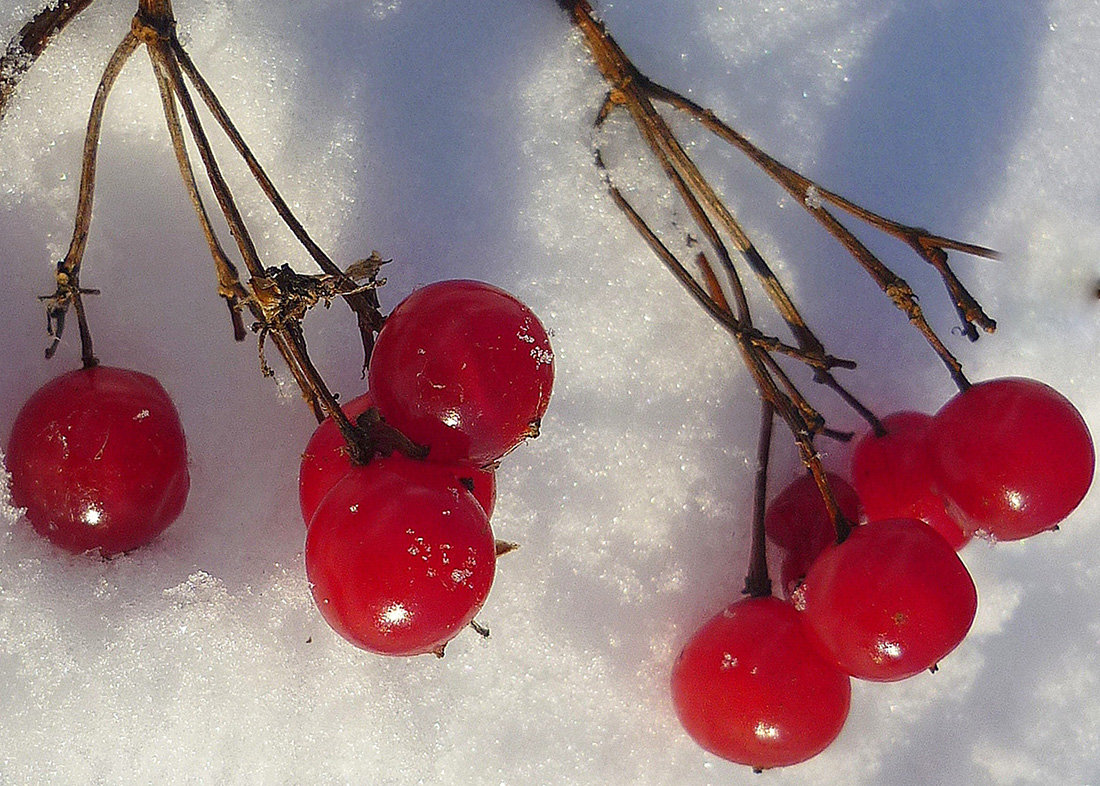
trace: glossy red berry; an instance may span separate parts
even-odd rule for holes
[[[854,446],[851,458],[851,478],[869,520],[909,518],[923,521],[946,539],[955,550],[961,549],[971,538],[948,513],[944,500],[934,489],[933,475],[926,436],[933,418],[925,413],[904,411],[889,415],[880,421],[887,431],[885,435],[866,434]]]
[[[352,466],[344,439],[335,423],[329,418],[322,422],[313,433],[302,456],[299,474],[299,498],[303,521],[308,524],[321,501],[338,481],[351,470]],[[495,473],[493,469],[468,465],[440,464],[467,488],[482,507],[487,516],[491,516],[495,505],[496,489]],[[373,405],[373,400],[369,393],[364,393],[341,407],[352,422]]]
[[[319,506],[308,529],[305,551],[306,568],[315,602],[331,628],[358,647],[380,654],[407,655],[442,651],[442,647],[473,619],[487,597],[495,571],[495,541],[483,509],[461,485],[429,465],[396,454],[353,469],[336,484]]]
[[[76,553],[95,550],[108,557],[149,543],[181,514],[190,488],[186,442],[178,414],[167,392],[153,377],[134,371],[101,366],[73,371],[56,378],[34,393],[19,413],[13,425],[6,456],[14,505],[25,508],[27,518],[38,532],[57,545]]]
[[[784,550],[784,556],[781,580],[784,594],[789,594],[813,561],[824,548],[835,540],[835,531],[820,491],[812,476],[807,473],[801,476],[784,488],[767,506],[765,516],[765,531],[771,541]],[[827,471],[826,476],[840,510],[850,522],[857,523],[861,516],[861,501],[853,488],[839,475]]]
[[[850,701],[850,679],[818,654],[798,615],[789,605],[773,597],[740,599],[714,617],[692,636],[674,665],[671,679],[672,699],[679,718],[686,731],[703,748],[727,760],[761,769],[791,765],[809,759],[827,747],[837,737],[847,717]]]
[[[308,524],[322,499],[332,488],[352,467],[343,436],[331,418],[326,418],[314,431],[302,455],[299,473],[299,498],[303,521]],[[365,393],[342,405],[343,412],[352,422],[374,404],[369,393]]]
[[[390,313],[377,339],[369,369],[369,385],[384,419],[411,439],[430,448],[429,459],[444,462],[467,462],[480,466],[495,461],[528,437],[536,435],[549,401],[554,372],[552,352],[546,332],[536,316],[516,298],[497,288],[477,281],[442,281],[415,291]]]
[[[997,540],[1017,540],[1052,528],[1080,504],[1092,483],[1095,461],[1093,442],[1087,426],[1073,404],[1052,388],[1033,379],[1005,378],[982,382],[955,396],[936,414],[928,436],[937,488],[948,501],[950,511],[967,530]]]
[[[827,547],[810,568],[792,600],[825,653],[832,657],[844,672],[866,680],[894,682],[934,666],[963,640],[973,621],[977,606],[977,593],[971,577],[953,549],[940,535],[920,521],[898,519],[871,522],[854,528],[844,543]]]

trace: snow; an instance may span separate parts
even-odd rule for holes
[[[179,182],[145,55],[137,53],[109,101],[84,283],[104,291],[89,306],[102,360],[155,374],[175,397],[189,436],[193,485],[185,515],[149,548],[109,562],[58,553],[7,506],[0,525],[0,784],[69,783],[674,784],[1095,784],[1100,776],[1100,496],[1092,494],[1057,534],[963,551],[981,593],[974,631],[937,672],[892,685],[854,684],[852,716],[837,743],[810,763],[758,776],[700,751],[679,729],[666,692],[669,664],[693,629],[739,593],[746,563],[758,406],[731,344],[669,276],[612,203],[592,161],[593,121],[605,88],[553,0],[478,3],[176,0],[181,37],[302,222],[341,265],[378,251],[390,259],[382,302],[391,307],[415,285],[451,276],[487,279],[525,299],[552,329],[558,383],[540,438],[512,453],[500,471],[495,533],[522,546],[503,558],[481,621],[493,636],[460,635],[438,659],[387,659],[360,652],[330,633],[308,596],[296,499],[297,459],[314,425],[286,375],[262,379],[253,336],[235,346],[202,236]],[[1000,326],[973,346],[951,331],[953,312],[935,277],[895,243],[872,242],[915,287],[931,320],[974,377],[1035,375],[1072,397],[1096,432],[1100,424],[1096,282],[1100,272],[1100,168],[1093,141],[1100,119],[1097,4],[1083,0],[1007,3],[804,0],[727,4],[706,0],[619,0],[598,6],[611,31],[647,75],[711,108],[783,161],[875,210],[1005,252],[999,263],[954,256],[955,268]],[[49,363],[40,295],[52,289],[51,265],[68,247],[85,117],[102,65],[127,27],[134,0],[96,0],[29,71],[0,129],[0,244],[5,276],[0,313],[0,423],[8,424],[31,391],[80,361],[75,329]],[[861,361],[845,379],[876,410],[938,407],[952,387],[939,362],[864,274],[787,199],[736,156],[680,119],[673,122],[780,273],[833,353]],[[332,386],[349,399],[362,390],[353,319],[340,303],[306,319],[311,351]],[[236,164],[225,168],[268,263],[307,264]],[[657,209],[670,207],[666,186],[645,166],[623,122],[598,135],[617,163],[616,182]],[[0,0],[0,34],[6,42],[37,6],[24,0]],[[859,424],[821,390],[812,396],[840,428]],[[795,471],[794,449],[783,440],[773,467],[777,485]],[[844,467],[844,447],[821,443],[830,467]],[[671,210],[657,224],[671,229],[685,218]]]

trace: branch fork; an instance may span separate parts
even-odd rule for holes
[[[828,353],[767,261],[677,138],[658,108],[682,113],[750,158],[819,222],[841,244],[928,342],[960,390],[970,386],[959,362],[927,322],[911,286],[871,252],[841,220],[842,215],[902,241],[939,274],[959,317],[962,334],[973,340],[996,325],[947,264],[950,251],[994,260],[996,252],[891,220],[849,201],[779,162],[705,108],[643,75],[609,34],[587,0],[556,0],[579,32],[609,88],[594,120],[597,128],[614,112],[627,112],[692,221],[689,260],[676,255],[616,185],[597,146],[593,156],[610,195],[629,222],[702,308],[729,332],[758,389],[764,412],[757,500],[766,485],[766,442],[770,446],[772,418],[779,416],[792,434],[802,459],[821,492],[841,542],[851,529],[834,499],[814,441],[820,436],[846,440],[852,433],[830,428],[781,363],[783,357],[807,367],[814,382],[829,387],[879,434],[884,433],[880,420],[835,378],[834,371],[854,369],[855,362]],[[81,296],[96,293],[80,286],[79,275],[90,224],[99,136],[106,100],[122,68],[139,47],[148,51],[181,177],[205,235],[215,266],[218,293],[227,303],[236,340],[244,339],[243,310],[252,314],[263,369],[263,343],[269,338],[279,351],[318,420],[332,416],[346,440],[353,460],[362,461],[391,444],[378,417],[356,424],[349,422],[308,356],[301,321],[310,308],[341,297],[355,313],[362,341],[364,370],[383,321],[376,293],[382,261],[377,254],[341,270],[297,220],[177,37],[170,0],[140,0],[131,26],[104,69],[91,109],[86,135],[75,224],[70,248],[57,267],[55,293],[45,298],[52,345],[46,354],[55,352],[70,306],[78,314],[84,366],[97,364]],[[197,107],[196,96],[246,164],[265,197],[320,270],[315,274],[296,273],[287,266],[264,266],[212,150]],[[0,58],[0,120],[20,78],[58,32],[93,0],[59,0],[27,23]],[[249,277],[245,282],[215,234],[192,164],[185,127]],[[744,272],[755,278],[792,335],[790,342],[756,328],[742,278]],[[766,590],[766,566],[754,547],[754,569],[748,590],[756,595]],[[417,446],[396,441],[393,448],[415,453]]]
[[[939,356],[956,385],[963,391],[970,385],[959,363],[927,321],[910,285],[873,254],[839,218],[844,214],[903,242],[940,274],[960,320],[963,334],[976,341],[980,330],[991,333],[996,326],[950,268],[947,259],[949,250],[993,260],[998,254],[988,248],[935,235],[923,229],[906,225],[863,208],[777,161],[707,109],[646,77],[627,57],[586,0],[556,0],[575,26],[609,88],[593,123],[598,128],[615,112],[628,112],[647,147],[693,221],[689,246],[701,245],[691,264],[674,253],[614,182],[597,143],[593,158],[611,197],[650,248],[712,318],[729,331],[763,401],[765,428],[761,438],[762,470],[758,480],[757,505],[762,505],[766,475],[766,441],[770,446],[772,417],[782,418],[794,438],[802,460],[817,484],[835,527],[838,541],[845,540],[853,525],[842,514],[830,489],[815,441],[820,436],[848,440],[852,433],[832,429],[777,360],[788,357],[808,367],[814,382],[830,388],[878,434],[886,433],[879,419],[834,376],[833,370],[855,368],[855,364],[829,354],[749,235],[694,162],[661,113],[659,107],[683,114],[744,154],[811,214],[852,256]],[[793,338],[793,344],[763,333],[754,327],[741,268],[758,280],[773,310],[784,320]],[[747,589],[751,594],[767,593],[766,568],[756,546]]]
[[[96,90],[85,134],[76,216],[69,250],[56,266],[56,291],[44,299],[51,342],[46,354],[51,357],[58,347],[70,307],[77,313],[84,367],[98,364],[82,297],[99,292],[80,286],[80,275],[91,222],[99,142],[106,103],[119,74],[140,47],[148,53],[181,178],[205,236],[215,267],[218,294],[224,299],[229,310],[234,338],[240,342],[247,334],[242,313],[247,310],[253,319],[262,371],[272,374],[264,356],[264,343],[270,339],[280,353],[318,422],[331,416],[344,436],[352,460],[364,464],[378,451],[400,449],[414,456],[424,452],[381,423],[362,428],[347,418],[309,357],[301,323],[310,309],[320,303],[328,307],[333,299],[343,299],[355,314],[361,338],[364,370],[373,348],[374,336],[384,323],[375,289],[385,283],[378,275],[385,260],[376,252],[342,270],[317,244],[294,215],[179,40],[170,0],[140,0],[129,29],[108,60]],[[287,265],[265,266],[213,151],[197,105],[202,104],[243,160],[273,209],[320,270],[314,274],[297,273]],[[0,59],[0,119],[21,76],[57,34],[93,0],[61,0],[30,20]],[[219,239],[200,189],[188,142],[198,151],[200,165],[235,244],[238,259],[248,273],[245,281]]]

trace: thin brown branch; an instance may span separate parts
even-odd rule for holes
[[[859,400],[838,382],[825,369],[821,369],[822,381],[831,387],[854,409],[862,414],[871,422],[877,433],[884,432],[880,422]],[[705,255],[700,252],[697,256],[697,262],[701,270],[707,290],[716,303],[728,311],[729,307],[726,302],[718,279]],[[823,424],[819,433],[845,442],[853,435],[848,432],[838,432],[828,428]],[[804,409],[804,415],[812,422],[816,422],[820,414]],[[778,374],[782,374],[782,369],[769,357],[769,364]],[[783,374],[787,381],[788,393],[798,391]],[[850,365],[845,367],[851,368],[856,365],[849,361]],[[775,415],[769,403],[769,411]],[[768,351],[777,351],[769,348]]]
[[[777,313],[787,322],[801,351],[809,357],[827,358],[823,345],[810,328],[787,291],[726,205],[694,163],[654,105],[655,100],[688,112],[704,126],[744,151],[805,206],[855,258],[918,329],[942,359],[960,389],[968,385],[960,365],[926,321],[911,288],[862,244],[822,203],[834,205],[912,245],[919,255],[939,270],[967,327],[975,323],[992,330],[992,324],[946,265],[946,250],[959,250],[983,256],[993,256],[988,249],[943,238],[884,219],[822,189],[818,198],[815,184],[768,157],[706,111],[681,96],[654,83],[640,73],[596,17],[588,0],[557,0],[570,15],[611,89],[595,120],[600,125],[618,107],[626,110],[723,268],[728,272],[742,330],[733,330],[747,367],[758,384],[760,397],[785,421],[796,441],[802,459],[820,489],[841,542],[852,528],[837,506],[812,439],[819,432],[842,439],[851,435],[826,428],[821,415],[813,408],[767,350],[752,341],[747,329],[752,328],[739,277],[718,230],[727,234],[761,284]],[[733,315],[705,253],[695,255],[704,284],[700,283],[662,242],[606,176],[612,198],[655,252],[713,318],[728,326]],[[814,380],[831,388],[877,431],[882,426],[870,410],[832,376],[825,361],[815,366]]]
[[[375,452],[368,435],[350,422],[310,358],[300,323],[308,309],[320,301],[339,294],[356,303],[375,304],[374,310],[361,309],[360,324],[378,312],[373,280],[381,261],[376,255],[342,272],[311,240],[257,162],[208,84],[204,81],[178,41],[169,0],[141,0],[132,25],[134,34],[147,45],[161,91],[163,108],[184,183],[208,241],[218,274],[219,290],[228,302],[238,336],[240,305],[246,305],[257,320],[262,367],[268,369],[263,358],[263,343],[269,336],[284,359],[303,396],[318,421],[331,417],[345,439],[352,461],[365,464]],[[212,149],[186,82],[188,78],[199,92],[201,98],[249,166],[270,201],[324,270],[323,276],[303,276],[287,268],[265,268]],[[215,235],[198,190],[177,111],[178,101],[215,197],[250,276],[248,289],[242,287],[235,266],[230,262]],[[352,268],[370,277],[368,285],[360,285]]]
[[[574,23],[582,33],[598,67],[612,89],[600,112],[597,123],[618,105],[630,113],[642,137],[677,190],[700,230],[714,248],[731,281],[742,319],[748,314],[748,302],[738,294],[741,286],[738,274],[714,226],[710,216],[726,231],[758,279],[777,311],[786,322],[800,347],[809,354],[824,354],[823,346],[806,322],[781,283],[726,205],[714,190],[679,142],[666,122],[653,105],[647,91],[649,81],[633,64],[595,16],[586,0],[572,0],[562,4],[570,11]]]
[[[823,432],[841,438],[845,436],[823,429],[823,419],[809,404],[764,348],[756,345],[751,335],[732,326],[739,324],[733,314],[720,308],[717,303],[690,274],[619,191],[609,183],[612,198],[659,257],[696,299],[718,321],[729,328],[735,337],[747,369],[756,381],[760,397],[772,407],[783,419],[794,438],[803,462],[808,468],[818,484],[831,518],[837,526],[838,538],[846,538],[849,525],[841,513],[830,488],[818,453],[813,444],[814,433]],[[783,389],[775,381],[775,375],[782,381]]]
[[[79,187],[75,226],[69,248],[65,258],[63,270],[71,277],[78,272],[86,246],[92,211],[99,144],[106,101],[122,69],[140,43],[132,34],[127,34],[115,50],[108,62],[98,85],[89,116],[83,149],[81,176]]]
[[[156,69],[167,81],[182,110],[217,201],[251,277],[251,291],[246,302],[259,321],[262,335],[270,335],[316,417],[320,420],[326,415],[333,417],[344,432],[354,433],[354,429],[310,362],[304,348],[304,340],[296,340],[293,333],[294,322],[283,318],[280,292],[263,267],[254,243],[217,162],[196,109],[170,47],[161,35],[147,35],[145,40]],[[359,456],[357,442],[348,446]]]
[[[207,81],[203,77],[177,38],[173,35],[166,42],[181,68],[216,121],[243,159],[262,190],[280,217],[325,274],[343,277],[343,272],[312,238],[304,227],[293,214],[288,205],[245,141]],[[349,288],[353,288],[355,283],[348,280]]]
[[[621,77],[612,91],[597,122],[613,107],[620,106],[630,112],[641,135],[655,156],[665,175],[674,186],[696,225],[711,246],[729,277],[734,296],[737,317],[744,325],[751,325],[751,312],[745,291],[727,248],[704,206],[704,201],[711,205],[706,193],[697,196],[697,184],[702,177],[665,122],[645,97],[637,95],[633,87],[636,81],[633,76]],[[742,250],[751,245],[746,235],[734,236],[735,245]],[[610,39],[608,57],[622,54]],[[607,74],[617,72],[609,62]],[[628,61],[622,64],[625,69],[633,68]]]
[[[47,358],[54,354],[62,336],[67,308],[72,306],[76,312],[81,342],[82,362],[86,369],[98,364],[83,302],[82,295],[95,292],[81,288],[79,280],[81,265],[86,247],[92,215],[99,144],[106,101],[123,67],[138,45],[137,39],[128,34],[113,52],[100,79],[90,112],[83,146],[81,171],[73,233],[67,254],[56,266],[56,293],[47,298],[48,322],[53,341],[46,351]]]
[[[909,244],[920,257],[935,267],[943,279],[969,338],[977,338],[976,325],[991,331],[995,326],[947,265],[947,250],[956,250],[984,257],[996,257],[990,249],[937,236],[921,229],[901,224],[868,210],[822,187],[772,158],[707,110],[683,96],[651,81],[636,68],[594,14],[587,0],[559,0],[584,38],[601,73],[612,88],[596,119],[599,124],[617,107],[625,108],[702,232],[715,249],[723,266],[732,270],[732,264],[711,221],[711,216],[725,229],[756,274],[780,315],[787,321],[800,347],[808,352],[824,354],[823,346],[806,324],[792,300],[738,222],[689,157],[652,102],[657,100],[685,113],[746,154],[811,213],[837,239],[905,315],[943,361],[956,384],[963,390],[970,385],[959,362],[929,325],[909,284],[887,267],[824,206],[828,203]],[[877,430],[881,427],[874,415],[828,373],[820,370],[814,380],[832,388]]]
[[[775,159],[756,146],[744,136],[717,118],[713,112],[700,106],[688,98],[645,78],[645,91],[654,98],[688,114],[713,133],[742,151],[807,209],[816,215],[822,203],[829,203],[852,215],[878,230],[906,243],[940,274],[962,320],[964,331],[971,339],[977,339],[976,326],[993,333],[996,325],[962,284],[947,263],[947,251],[954,251],[989,259],[999,259],[999,254],[992,249],[932,234],[926,230],[900,223],[865,208],[816,183]]]
[[[785,354],[815,369],[842,368],[855,368],[853,361],[828,355],[821,356],[807,353],[803,349],[786,344],[775,337],[764,334],[754,327],[747,327],[741,323],[724,302],[724,294],[721,302],[711,295],[690,273],[650,227],[617,187],[608,183],[609,192],[613,200],[654,252],[701,306],[717,321],[734,335],[747,341],[765,351]],[[711,269],[710,274],[716,284],[717,280]]]
[[[254,243],[236,204],[227,182],[221,172],[195,106],[170,48],[162,40],[148,42],[150,54],[163,68],[188,125],[216,199],[225,217],[245,265],[253,278],[265,278],[265,271]]]
[[[259,186],[282,220],[324,273],[337,278],[345,301],[356,315],[364,352],[363,368],[367,365],[373,347],[374,333],[381,328],[381,316],[376,294],[372,290],[362,291],[356,282],[344,273],[312,238],[294,214],[238,130],[214,92],[173,32],[167,40],[180,66],[221,128],[242,157]]]
[[[696,261],[704,280],[704,284],[706,289],[715,303],[722,311],[727,312],[731,311],[730,305],[721,286],[720,282],[714,270],[704,252],[699,252],[696,256]]]
[[[246,335],[241,316],[241,301],[250,298],[248,293],[241,283],[238,271],[228,257],[215,233],[197,185],[187,148],[176,105],[175,96],[165,65],[150,51],[150,57],[158,83],[166,122],[181,176],[211,253],[215,266],[220,294],[227,302],[231,317],[235,341],[242,341]]]
[[[60,0],[49,5],[25,23],[18,33],[7,45],[4,53],[0,58],[0,120],[1,122],[21,78],[58,34],[78,15],[91,4],[94,0]]]

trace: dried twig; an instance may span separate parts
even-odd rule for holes
[[[423,449],[403,439],[379,422],[372,431],[349,422],[309,356],[301,323],[310,307],[342,297],[356,314],[363,344],[365,369],[382,318],[375,290],[382,259],[376,254],[341,270],[310,236],[286,203],[178,39],[170,0],[140,0],[130,28],[106,65],[90,111],[83,152],[81,176],[72,241],[65,258],[57,264],[57,291],[46,298],[52,342],[47,355],[56,351],[70,306],[77,312],[85,367],[97,364],[81,296],[95,292],[81,287],[79,279],[91,221],[99,138],[106,101],[122,68],[137,49],[144,46],[150,57],[169,134],[182,179],[214,260],[219,294],[227,301],[237,341],[246,335],[240,311],[247,307],[255,321],[262,370],[269,371],[263,356],[264,341],[272,340],[318,420],[331,416],[344,435],[353,461],[367,461],[376,449],[423,453]],[[213,151],[192,91],[197,95],[242,158],[276,212],[321,270],[320,274],[302,275],[285,266],[265,266]],[[34,16],[0,59],[0,117],[22,74],[61,29],[92,1],[63,2]],[[185,129],[190,136],[221,213],[233,237],[248,278],[244,283],[218,238],[205,205],[191,161]]]
[[[11,98],[22,76],[55,37],[62,30],[79,14],[91,4],[94,0],[61,0],[51,4],[38,13],[22,27],[18,35],[8,44],[4,53],[0,58],[0,121],[4,117]]]
[[[774,417],[774,411],[769,402],[763,400],[761,408],[761,428],[758,445],[757,470],[754,492],[753,522],[749,568],[745,581],[744,593],[754,597],[766,597],[772,595],[772,582],[768,574],[766,547],[765,514],[766,510],[767,483]]]
[[[674,254],[614,183],[597,148],[596,161],[613,199],[636,230],[702,307],[733,334],[746,366],[755,381],[769,420],[774,412],[782,418],[793,435],[802,458],[821,491],[840,540],[851,530],[836,504],[813,441],[819,434],[843,439],[852,435],[831,429],[772,355],[779,354],[799,360],[811,369],[814,381],[831,388],[879,434],[884,430],[876,416],[836,379],[831,369],[854,367],[828,354],[775,273],[732,212],[704,176],[658,110],[658,104],[680,111],[749,157],[792,196],[850,253],[931,345],[960,389],[970,386],[960,364],[928,323],[910,286],[879,259],[828,208],[834,208],[908,244],[919,257],[939,271],[968,337],[977,338],[977,328],[991,332],[996,326],[947,265],[948,250],[994,259],[997,254],[986,248],[945,238],[883,217],[839,196],[772,158],[706,109],[649,79],[637,69],[596,16],[588,0],[556,0],[570,16],[610,89],[595,118],[597,127],[616,111],[627,112],[722,270],[732,296],[732,306],[704,251],[696,254],[697,274]],[[793,348],[777,338],[761,336],[753,326],[741,278],[727,242],[761,284],[771,304],[790,329],[797,346]]]

